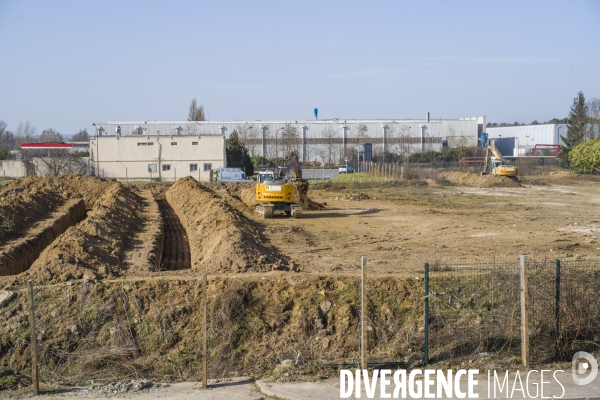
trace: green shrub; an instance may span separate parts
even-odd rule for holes
[[[587,141],[580,144],[570,151],[568,157],[571,168],[574,172],[581,173],[587,173],[600,172],[600,138]]]

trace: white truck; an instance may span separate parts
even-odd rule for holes
[[[213,178],[215,182],[255,182],[252,178],[247,176],[240,168],[217,168],[213,173]]]

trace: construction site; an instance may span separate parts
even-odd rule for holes
[[[279,379],[316,379],[334,374],[341,365],[354,365],[359,358],[360,324],[360,257],[367,259],[368,362],[395,363],[409,369],[423,364],[423,269],[426,262],[435,274],[454,271],[455,284],[495,276],[508,264],[517,265],[522,254],[539,265],[561,259],[567,264],[589,262],[581,283],[591,297],[600,275],[598,238],[600,189],[598,177],[558,171],[518,178],[453,171],[428,179],[388,181],[328,181],[308,185],[301,192],[302,219],[283,214],[265,218],[255,212],[255,184],[199,182],[191,177],[180,178],[173,184],[125,183],[88,176],[32,177],[6,182],[0,196],[0,390],[28,386],[32,370],[27,281],[34,281],[39,373],[42,384],[85,384],[127,379],[149,379],[162,382],[199,380],[203,358],[208,359],[208,378],[246,376]],[[518,307],[518,296],[491,304],[485,295],[466,287],[435,290],[453,308],[454,327],[446,320],[431,337],[468,325],[480,335],[476,344],[471,336],[451,335],[452,346],[430,351],[431,361],[453,366],[478,365],[503,368],[518,364],[518,334],[501,319],[479,324],[489,313],[510,314],[504,307]],[[532,357],[530,364],[567,361],[572,343],[563,342],[558,359],[554,359],[555,342],[540,340],[538,348],[551,347]],[[207,297],[208,351],[202,354],[202,276],[208,275]],[[509,296],[513,286],[507,279],[493,289]],[[588,350],[599,351],[592,332],[585,331]],[[537,318],[548,312],[542,303],[535,303]],[[580,315],[599,315],[594,305]],[[488,269],[473,276],[473,271],[484,264]],[[540,339],[549,335],[540,324]],[[441,324],[433,312],[431,322]]]

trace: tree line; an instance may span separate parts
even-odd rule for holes
[[[0,160],[13,160],[19,158],[25,161],[36,161],[32,163],[37,174],[42,175],[59,175],[69,173],[87,173],[87,164],[82,157],[89,157],[89,151],[77,151],[73,152],[64,149],[42,150],[21,149],[21,144],[32,143],[62,143],[66,141],[64,136],[59,132],[52,128],[47,128],[38,135],[36,127],[30,121],[22,122],[21,121],[14,132],[7,129],[7,124],[2,120],[0,120]],[[70,142],[86,142],[90,139],[86,129],[82,129],[71,138]]]

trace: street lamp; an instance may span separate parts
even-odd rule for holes
[[[284,129],[284,127],[280,127],[276,132],[276,168],[278,168],[279,167],[278,162],[278,132],[283,129]]]

